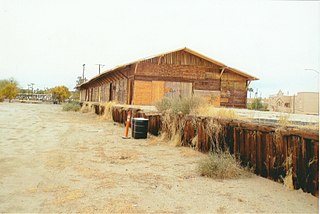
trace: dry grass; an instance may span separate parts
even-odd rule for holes
[[[292,172],[293,168],[292,163],[293,165],[292,158],[292,154],[290,154],[289,158],[288,156],[284,164],[286,169],[287,169],[286,176],[283,178],[282,178],[284,185],[287,189],[294,190],[293,179],[292,174],[293,176]]]
[[[75,166],[74,169],[77,173],[83,177],[90,179],[95,179],[93,180],[100,179],[104,179],[109,177],[111,175],[107,172],[103,172],[96,169],[88,168],[90,167],[79,166]]]
[[[58,205],[62,205],[66,203],[69,203],[85,196],[84,192],[82,190],[78,189],[72,189],[68,188],[70,187],[53,184],[51,184],[40,183],[35,187],[29,188],[27,191],[28,194],[43,193],[53,193],[55,197],[53,200],[49,200],[45,203],[49,204]]]
[[[144,213],[146,212],[138,208],[138,202],[134,199],[138,197],[125,194],[127,195],[122,194],[109,200],[106,202],[106,206],[103,209],[103,213]]]
[[[221,108],[216,108],[212,105],[206,104],[204,105],[202,105],[192,111],[191,112],[192,115],[201,116],[212,117],[216,118],[233,119],[239,119],[240,117],[234,110]]]
[[[77,190],[69,190],[58,195],[56,197],[52,202],[52,204],[59,205],[66,204],[64,203],[69,203],[80,198],[84,197],[85,195],[83,191],[79,189],[75,189]]]
[[[103,119],[110,121],[112,120],[112,109],[116,104],[116,102],[112,101],[111,102],[107,102],[102,105],[103,107],[104,105],[104,114],[102,116]]]
[[[180,154],[181,152],[182,156],[187,157],[201,157],[206,156],[206,155],[200,152],[195,150],[188,147],[181,147]]]
[[[80,112],[85,113],[90,113],[91,111],[91,113],[95,111],[93,107],[91,102],[85,102],[87,103],[83,103],[82,108],[81,106]]]
[[[293,124],[289,121],[290,115],[288,114],[282,114],[284,115],[280,115],[279,120],[278,122],[280,126],[284,127],[287,126],[291,125]]]
[[[225,137],[219,137],[225,133],[221,132],[223,131],[222,126],[216,121],[214,119],[210,119],[207,123],[205,129],[206,132],[210,139],[211,139],[213,151],[217,152],[219,153],[221,149],[226,147],[225,144]]]
[[[196,96],[193,96],[189,97],[175,97],[171,98],[165,97],[160,101],[155,104],[156,107],[159,112],[166,112],[170,111],[172,114],[176,114],[180,113],[184,114],[188,114],[192,111],[197,108],[205,102],[201,97]]]
[[[62,170],[71,165],[71,160],[59,151],[55,151],[54,153],[50,153],[47,158],[46,165],[47,167],[54,168],[58,170]]]
[[[191,141],[192,147],[194,148],[198,148],[198,133]]]
[[[182,135],[181,137],[182,130],[184,126],[185,121],[184,118],[181,118],[177,115],[172,115],[169,113],[165,113],[162,117],[162,124],[161,135],[162,141],[166,141],[169,142],[170,145],[175,146],[181,146],[181,141]]]
[[[210,178],[221,179],[229,179],[238,178],[249,174],[248,172],[241,168],[240,163],[236,160],[233,157],[229,152],[222,152],[220,153],[214,153],[210,155],[206,158],[200,161],[198,167],[199,173],[200,171],[201,176],[212,177]]]
[[[156,136],[150,135],[148,136],[147,141],[148,145],[155,145],[164,144],[168,143],[166,141],[167,138],[166,133],[162,133],[160,136]]]

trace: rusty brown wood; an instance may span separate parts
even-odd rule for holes
[[[301,188],[306,192],[310,192],[317,197],[319,188],[318,181],[318,157],[319,143],[318,139],[310,139],[310,133],[302,138],[303,132],[298,133],[295,129],[295,135],[288,135],[288,131],[284,129],[277,131],[263,132],[260,130],[269,130],[256,126],[256,130],[252,130],[255,126],[251,126],[248,130],[248,126],[228,120],[220,120],[215,120],[221,125],[224,130],[219,137],[220,142],[225,140],[227,146],[233,154],[240,154],[245,164],[249,162],[251,166],[255,166],[255,173],[264,177],[268,177],[274,180],[279,180],[280,176],[284,177],[287,171],[292,167],[294,185],[296,189]],[[198,117],[188,116],[184,118],[180,115],[180,120],[185,119],[184,127],[181,127],[183,136],[181,140],[184,146],[190,146],[195,133],[198,133],[198,150],[204,152],[208,152],[210,148],[210,142],[206,130],[207,119]],[[161,125],[161,117],[158,113],[157,115],[148,114],[149,121],[149,131],[150,133],[160,129]],[[122,111],[128,111],[122,108],[116,108],[112,111],[114,120],[119,122],[123,121],[123,115]],[[288,159],[292,154],[292,166],[288,166]],[[136,116],[147,116],[142,112],[136,111]],[[193,126],[191,120],[197,121],[197,125]]]
[[[244,130],[240,129],[239,132],[239,136],[240,134],[239,139],[239,143],[240,151],[239,149],[240,158],[243,162],[244,161],[245,151],[244,135]]]

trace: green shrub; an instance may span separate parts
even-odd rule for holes
[[[69,102],[71,103],[67,103],[63,104],[63,106],[62,110],[65,111],[74,111],[76,112],[80,110],[80,108],[81,108],[79,103],[77,102]]]
[[[261,98],[255,98],[252,103],[247,106],[248,108],[249,109],[254,110],[267,111],[268,105],[265,103],[263,103]]]

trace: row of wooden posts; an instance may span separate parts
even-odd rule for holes
[[[177,128],[181,133],[181,146],[192,146],[202,152],[206,153],[217,148],[217,144],[223,148],[227,149],[239,159],[244,164],[254,168],[255,174],[277,181],[281,181],[291,170],[293,183],[295,189],[301,189],[318,197],[319,185],[318,175],[319,173],[319,135],[318,130],[307,129],[294,127],[280,127],[274,124],[260,124],[256,122],[252,122],[228,119],[221,119],[206,117],[188,116],[179,115],[177,126],[182,126]],[[149,133],[156,136],[160,133],[162,124],[162,116],[158,113],[145,113],[137,109],[115,106],[112,111],[112,116],[114,121],[120,123],[125,123],[128,111],[132,111],[132,117],[143,117],[149,119],[148,129]],[[95,110],[97,114],[102,114],[104,110],[102,106],[96,105]],[[192,140],[197,137],[197,146],[193,145]],[[220,128],[216,130],[212,129],[212,124]]]

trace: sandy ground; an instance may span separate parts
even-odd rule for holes
[[[258,213],[263,212],[298,213],[318,213],[318,198],[300,191],[288,190],[281,184],[254,175],[247,178],[224,180],[216,180],[199,176],[197,169],[197,161],[206,156],[187,148],[178,148],[163,144],[157,144],[151,143],[151,139],[145,140],[125,140],[120,137],[124,134],[124,128],[112,122],[104,121],[94,114],[71,113],[61,111],[61,106],[34,104],[0,103],[0,212],[128,212],[143,213],[148,212],[171,213],[222,213],[249,212]]]

